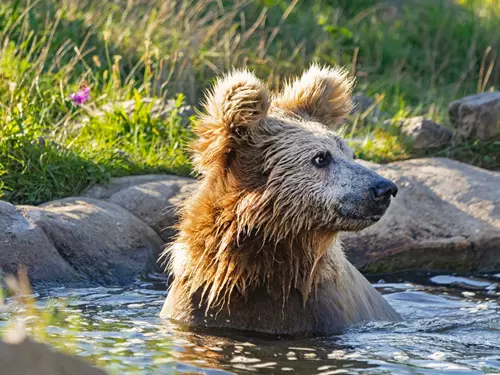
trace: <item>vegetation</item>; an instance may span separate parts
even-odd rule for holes
[[[300,72],[313,61],[345,65],[358,79],[357,91],[376,99],[381,115],[369,121],[371,109],[355,115],[345,132],[361,157],[381,162],[414,157],[395,124],[401,119],[421,113],[447,126],[447,105],[453,98],[494,89],[500,84],[500,70],[497,63],[500,46],[500,9],[494,0],[427,1],[333,0],[293,1],[277,0],[172,0],[106,1],[84,0],[5,0],[0,5],[0,198],[16,203],[36,204],[52,199],[81,193],[89,186],[115,176],[152,172],[189,173],[190,167],[185,147],[191,136],[191,119],[186,119],[178,112],[184,103],[195,105],[215,75],[233,67],[248,66],[277,91],[280,79]],[[425,151],[426,155],[448,156],[494,170],[500,167],[499,141],[455,145],[446,149]],[[150,97],[162,99],[175,98],[173,109],[164,117],[154,117]],[[84,79],[89,84],[91,99],[81,106],[73,104],[67,97],[78,90]],[[131,114],[120,108],[101,111],[107,103],[134,100],[135,108]]]

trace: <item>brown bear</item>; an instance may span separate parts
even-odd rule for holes
[[[399,320],[398,315],[382,297],[344,256],[338,237],[340,231],[358,231],[377,222],[385,212],[397,190],[396,185],[353,161],[353,151],[332,130],[350,112],[353,81],[342,69],[313,65],[299,78],[286,84],[281,93],[273,96],[259,79],[246,70],[235,71],[219,79],[207,96],[204,109],[196,128],[198,139],[193,143],[194,165],[201,176],[199,190],[182,206],[178,237],[164,254],[170,256],[170,268],[174,279],[161,315],[193,327],[216,327],[286,335],[325,335],[337,333],[349,325],[360,322],[379,320]]]

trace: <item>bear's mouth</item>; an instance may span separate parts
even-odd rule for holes
[[[351,210],[347,207],[340,207],[338,214],[342,220],[368,222],[377,222],[382,218],[385,213],[385,209],[381,211],[380,210],[374,211],[377,213],[363,213],[356,210]],[[362,211],[364,210],[359,210]]]
[[[359,199],[353,199],[351,198],[341,203],[337,210],[339,229],[346,231],[358,231],[375,224],[375,223],[379,222],[386,212],[390,203],[390,199],[387,200],[380,204],[370,201],[366,202]]]
[[[383,215],[372,215],[372,216],[365,218],[361,219],[363,220],[367,220],[376,222],[380,220],[381,219]]]
[[[376,223],[381,219],[383,215],[358,216],[348,215],[342,215],[338,217],[342,220],[340,220],[340,230],[345,231],[359,231],[368,227]]]
[[[381,219],[383,215],[375,215],[359,217],[357,216],[343,215],[339,216],[344,220],[355,221],[365,222],[363,221],[371,222],[377,222]]]

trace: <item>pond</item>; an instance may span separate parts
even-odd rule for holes
[[[59,346],[73,346],[72,351],[97,362],[113,374],[322,374],[500,374],[500,274],[477,278],[413,273],[371,280],[375,286],[404,318],[404,322],[367,324],[351,328],[341,335],[325,338],[290,340],[266,337],[250,337],[240,334],[224,337],[190,333],[161,319],[158,315],[166,295],[165,282],[161,280],[141,281],[127,288],[53,289],[36,291],[38,304],[42,306],[62,296],[66,304],[58,306],[67,316],[62,324],[50,325],[47,329],[51,342],[60,340]],[[79,325],[70,341],[67,331],[74,328],[77,320]],[[4,322],[8,318],[5,312],[1,318]]]

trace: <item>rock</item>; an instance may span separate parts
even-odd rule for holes
[[[399,192],[386,214],[377,224],[358,233],[346,233],[342,235],[348,257],[358,268],[367,273],[381,273],[412,269],[420,269],[459,272],[498,272],[500,268],[500,173],[488,171],[444,158],[426,158],[393,163],[383,166],[371,163],[363,163],[385,177],[392,179],[399,187]]]
[[[459,141],[480,139],[481,140],[489,140],[500,136],[500,92],[489,92],[476,95],[468,96],[459,100],[455,101],[450,104],[448,109],[451,123],[456,129],[455,134],[455,139]]]
[[[16,274],[20,265],[26,265],[29,269],[30,278],[34,281],[41,283],[69,285],[76,285],[80,283],[85,283],[86,278],[71,266],[60,254],[46,235],[42,228],[23,216],[20,211],[13,205],[6,202],[0,201],[0,268],[3,273]]]
[[[383,166],[371,163],[362,162],[397,182],[400,188],[400,192],[384,218],[378,224],[359,233],[350,233],[343,235],[349,258],[362,270],[372,273],[397,271],[412,268],[474,272],[500,270],[499,244],[500,222],[500,189],[500,174],[442,158],[427,158],[394,163]],[[169,178],[162,181],[160,176],[155,176],[152,182],[145,177],[138,177],[135,181],[116,179],[108,186],[107,199],[131,211],[161,234],[165,241],[170,241],[172,232],[159,232],[176,221],[175,208],[196,186],[195,180]],[[169,207],[164,212],[162,207]]]
[[[125,209],[112,203],[88,198],[69,198],[47,203],[40,208],[30,208],[29,217],[36,217],[45,227],[44,231],[59,251],[73,267],[101,284],[123,285],[129,283],[140,274],[156,268],[155,264],[163,248],[163,241],[149,226]]]
[[[353,104],[353,109],[350,114],[353,114],[359,112],[363,113],[367,110],[375,103],[374,99],[368,96],[364,95],[357,95],[352,98]]]
[[[84,195],[84,196],[97,199],[108,199],[113,195],[124,189],[135,186],[157,181],[192,181],[192,179],[188,178],[164,174],[158,174],[156,175],[144,175],[132,176],[117,178],[112,178],[110,182],[106,184],[100,184],[92,186]]]
[[[157,268],[156,261],[163,246],[163,241],[151,228],[125,209],[112,203],[88,198],[67,198],[37,207],[27,206],[16,207],[4,202],[0,205],[0,233],[6,233],[0,237],[0,267],[4,273],[16,273],[20,265],[26,266],[31,283],[58,284],[68,286],[97,285],[123,285],[131,282],[140,274]]]
[[[384,115],[381,111],[379,106],[375,105],[375,101],[373,98],[363,95],[357,95],[352,98],[353,102],[353,108],[347,121],[352,122],[352,116],[358,116],[358,125],[361,121],[361,125],[366,124],[375,123],[379,121]],[[365,114],[368,110],[370,111]]]
[[[76,357],[53,351],[50,347],[44,344],[38,343],[28,338],[24,338],[20,342],[8,342],[0,341],[0,363],[1,373],[12,375],[106,375],[104,371],[92,366],[81,359]]]
[[[187,195],[191,193],[196,187],[196,179],[167,175],[147,175],[143,176],[133,176],[113,179],[109,184],[97,185],[91,188],[85,195],[100,199],[105,199],[128,210],[155,230],[165,242],[170,241],[175,231],[171,228],[177,221],[177,208]]]
[[[425,149],[435,147],[440,147],[450,145],[452,141],[453,133],[449,130],[430,120],[422,116],[405,119],[401,124],[401,131],[412,143],[412,148],[415,150]]]
[[[173,226],[177,220],[177,206],[196,186],[193,179],[167,175],[136,176],[113,179],[109,184],[95,186],[87,192],[87,197],[71,198],[50,202],[37,207],[27,206],[14,206],[0,200],[0,269],[6,273],[16,273],[21,265],[27,266],[31,283],[73,286],[102,285],[122,285],[132,282],[139,274],[163,271],[158,259],[165,242],[169,241],[174,233]]]
[[[189,179],[170,179],[158,181],[150,182],[129,187],[121,190],[112,195],[109,199],[109,201],[127,209],[155,230],[165,242],[170,241],[174,232],[172,226],[178,221],[177,212],[178,204],[189,194],[196,188],[195,180]]]

